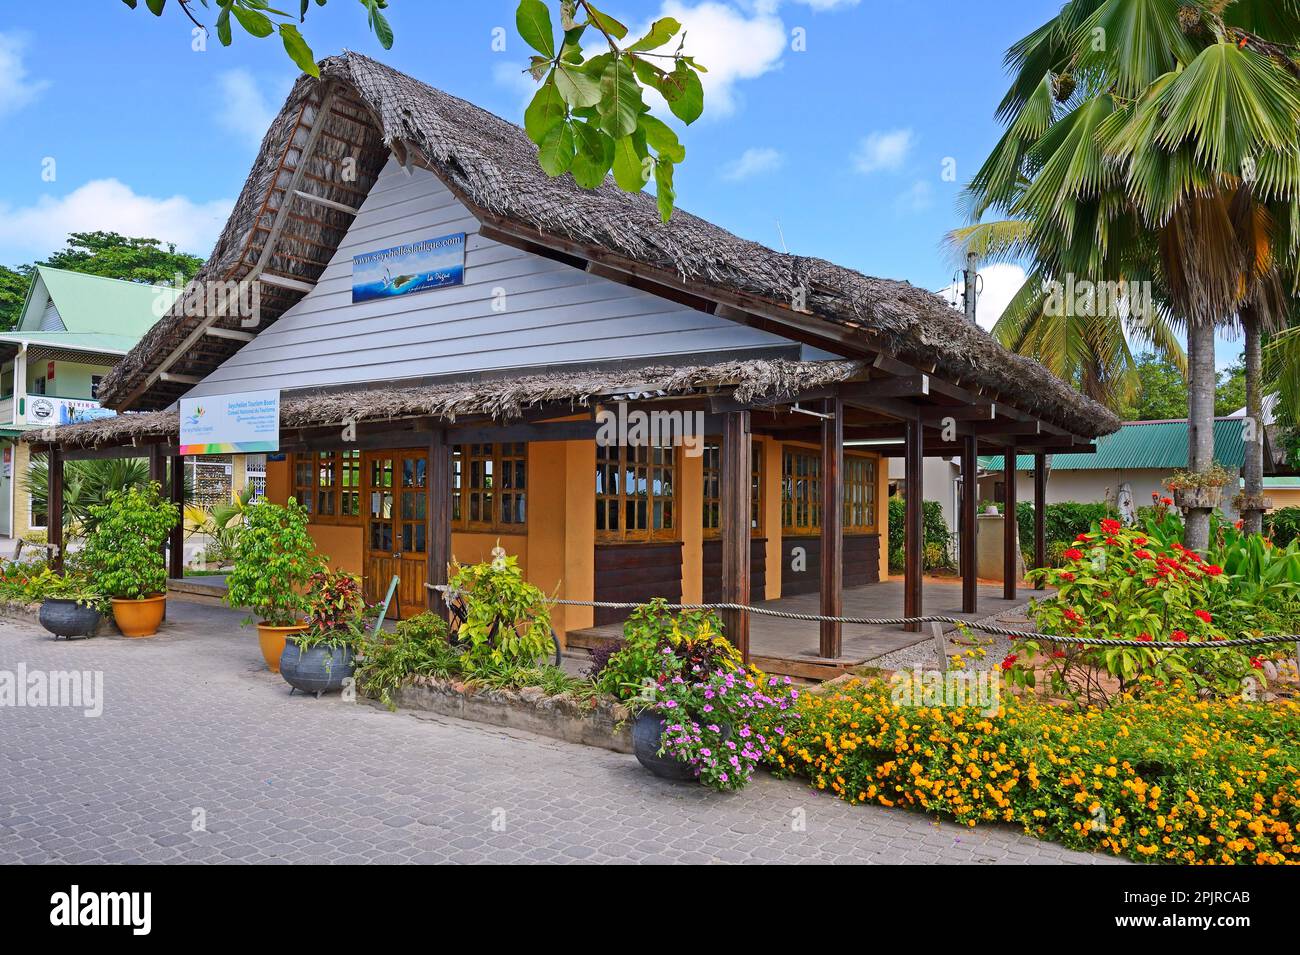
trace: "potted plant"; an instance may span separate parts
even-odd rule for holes
[[[322,562],[315,552],[315,544],[307,530],[307,514],[295,500],[290,499],[284,507],[262,499],[247,510],[245,527],[236,541],[234,564],[227,578],[227,604],[251,612],[244,624],[256,623],[261,650],[269,670],[278,673],[287,635],[305,632],[309,625],[303,618],[307,603],[304,589],[314,573],[321,569]]]
[[[319,698],[322,692],[341,688],[355,670],[355,651],[365,633],[364,599],[361,581],[356,576],[342,572],[317,571],[311,578],[308,587],[308,627],[304,632],[288,635],[279,663],[279,672],[292,689],[315,694]]]
[[[1224,488],[1235,480],[1233,475],[1216,462],[1209,468],[1201,472],[1185,471],[1177,471],[1163,483],[1171,491],[1176,505],[1184,510],[1197,509],[1215,509],[1222,503]]]
[[[109,494],[104,504],[90,507],[93,526],[79,559],[95,589],[110,599],[115,622],[125,637],[145,637],[155,635],[165,613],[166,570],[163,547],[179,518],[179,506],[162,498],[157,482],[142,486],[134,486]]]
[[[83,574],[68,573],[62,577],[47,569],[41,572],[39,581],[34,579],[31,583],[35,591],[43,594],[38,620],[50,634],[70,639],[95,636],[109,603]]]

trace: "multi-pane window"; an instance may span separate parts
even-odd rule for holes
[[[677,534],[675,509],[676,457],[674,447],[618,447],[598,445],[596,449],[596,530],[598,538],[608,541],[631,541],[675,538]]]
[[[361,453],[358,449],[338,452],[337,479],[339,494],[338,513],[340,517],[360,519],[362,511],[362,499],[361,482],[362,474]]]
[[[453,526],[461,530],[503,530],[520,533],[527,522],[527,445],[521,442],[500,444],[473,444],[453,446],[453,468],[451,493]]]
[[[720,534],[721,522],[721,446],[717,444],[704,444],[702,457],[703,471],[703,505],[702,520],[705,537],[715,537]],[[760,446],[754,445],[751,454],[751,496],[750,500],[751,534],[757,536],[762,534],[762,496],[761,492],[762,478],[761,472],[762,450]]]
[[[293,455],[293,497],[308,514],[315,514],[316,488],[315,455],[310,453]]]
[[[294,454],[292,460],[293,488],[292,495],[305,510],[320,522],[328,523],[360,519],[362,513],[361,484],[361,453],[358,449]]]
[[[337,512],[338,472],[337,452],[329,451],[316,454],[317,494],[317,514],[322,517],[333,517]]]
[[[811,533],[820,531],[822,486],[821,456],[819,451],[788,448],[783,454],[782,521],[784,530],[789,534]],[[876,459],[847,453],[844,458],[843,529],[848,532],[864,532],[876,528]]]

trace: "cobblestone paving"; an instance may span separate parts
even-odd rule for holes
[[[281,679],[264,670],[253,633],[239,630],[237,613],[172,600],[166,632],[150,641],[112,637],[56,642],[33,624],[0,619],[0,670],[103,670],[104,714],[94,719],[67,708],[0,708],[0,862],[98,863],[779,862],[888,863],[1105,863],[1106,858],[1071,852],[997,826],[970,830],[900,811],[846,805],[793,782],[762,776],[742,794],[721,795],[653,779],[630,757],[449,719],[425,719],[331,698],[291,697]],[[192,831],[197,812],[205,816],[206,831]]]

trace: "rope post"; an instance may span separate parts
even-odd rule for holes
[[[944,638],[942,625],[936,621],[931,624],[931,633],[938,659],[941,672],[947,672],[948,668],[948,661],[946,640]]]

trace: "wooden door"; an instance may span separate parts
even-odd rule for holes
[[[397,594],[389,609],[389,618],[414,616],[427,608],[427,599],[424,586],[426,581],[428,545],[427,532],[428,479],[426,451],[370,451],[365,458],[366,547],[365,578],[366,600],[373,603],[383,600],[393,575],[401,578]]]

